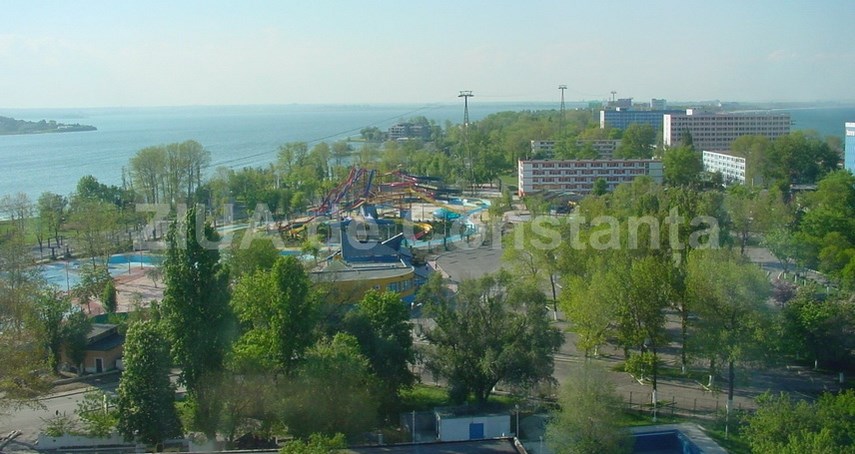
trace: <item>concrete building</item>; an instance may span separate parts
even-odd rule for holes
[[[441,441],[454,441],[487,439],[507,436],[511,434],[511,418],[509,413],[491,414],[480,414],[469,411],[461,411],[457,409],[435,409],[437,439]]]
[[[767,113],[702,113],[689,108],[683,113],[677,113],[665,114],[663,120],[663,141],[666,146],[676,146],[680,144],[685,131],[690,132],[695,149],[714,151],[725,151],[729,150],[733,141],[737,138],[744,135],[760,135],[773,139],[790,133],[791,120],[788,113],[771,114]]]
[[[742,184],[746,184],[746,158],[734,155],[729,152],[717,152],[704,150],[702,153],[702,158],[704,170],[708,172],[721,174],[725,184],[737,183]]]
[[[598,153],[599,159],[610,159],[617,148],[620,144],[620,140],[605,139],[597,140],[578,140],[574,143],[577,148],[582,149],[586,147],[590,147]],[[552,140],[531,140],[531,156],[536,157],[540,157],[551,158],[555,156],[556,141]]]
[[[665,110],[667,105],[667,103],[666,99],[662,99],[652,98],[650,104],[651,110]]]
[[[341,222],[342,235],[341,240],[341,250],[326,260],[310,273],[310,278],[315,282],[326,283],[336,287],[344,298],[343,302],[356,302],[369,290],[390,291],[398,293],[403,301],[410,302],[414,299],[417,283],[416,270],[412,263],[412,254],[403,244],[404,237],[401,233],[383,241],[359,239],[354,235],[348,234],[347,228],[352,221]]]
[[[398,123],[388,128],[388,139],[393,141],[398,140],[404,140],[415,139],[428,140],[430,139],[431,129],[429,125],[409,123]]]
[[[638,110],[619,109],[615,110],[600,110],[600,128],[607,128],[626,129],[629,125],[634,124],[650,125],[657,131],[662,128],[664,115],[669,114],[683,113],[685,111],[679,110],[661,110],[657,109],[649,110]]]
[[[845,139],[844,164],[844,168],[855,174],[855,122],[845,122]]]
[[[111,324],[93,323],[87,337],[87,341],[83,363],[80,365],[85,373],[99,373],[120,368],[125,336],[119,333],[117,325]],[[71,367],[77,367],[65,353],[64,348],[60,361]]]
[[[518,194],[521,196],[542,191],[569,191],[584,195],[592,192],[595,182],[599,179],[606,181],[609,192],[619,184],[629,182],[638,176],[647,175],[657,182],[661,183],[663,178],[663,169],[662,162],[657,160],[634,159],[618,160],[518,160]]]

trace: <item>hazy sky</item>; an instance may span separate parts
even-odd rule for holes
[[[14,1],[3,1],[0,29],[0,107],[58,107],[312,103],[416,103],[455,102],[458,90],[473,90],[476,101],[550,101],[559,99],[558,84],[567,84],[567,101],[606,99],[614,89],[619,97],[634,97],[638,102],[661,96],[670,100],[855,100],[855,0],[625,1],[592,0],[574,1],[372,1],[368,0],[212,1]]]

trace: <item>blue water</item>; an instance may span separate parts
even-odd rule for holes
[[[212,153],[211,170],[221,165],[233,168],[263,165],[275,161],[278,147],[286,142],[303,141],[312,144],[324,141],[330,142],[358,135],[361,128],[374,126],[384,130],[395,123],[416,116],[423,116],[440,124],[462,122],[463,110],[459,103],[422,105],[296,105],[274,106],[219,106],[142,108],[42,109],[0,109],[0,115],[29,120],[53,119],[59,122],[89,124],[97,127],[98,131],[55,134],[0,136],[0,195],[24,192],[34,200],[44,191],[70,195],[81,176],[91,174],[103,183],[121,185],[122,169],[137,151],[148,146],[190,140],[197,140]],[[815,129],[823,135],[843,135],[843,122],[855,120],[855,108],[792,110],[791,114],[796,129]],[[477,102],[477,97],[469,106],[471,121],[477,121],[495,112],[510,111],[556,109],[556,103],[497,103]]]
[[[52,285],[61,290],[68,290],[76,286],[80,281],[80,268],[86,262],[79,260],[72,260],[70,261],[60,261],[44,264],[39,266],[42,276]],[[111,256],[108,262],[108,268],[111,275],[116,276],[123,274],[128,274],[130,270],[152,266],[158,264],[162,261],[162,257],[136,253],[138,254],[119,254]]]

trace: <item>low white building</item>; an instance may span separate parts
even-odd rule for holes
[[[629,182],[639,176],[645,175],[650,177],[655,181],[661,184],[663,177],[663,166],[661,161],[645,159],[599,159],[595,160],[518,160],[518,196],[544,191],[574,192],[583,195],[591,193],[597,180],[602,179],[606,182],[608,191],[613,190],[619,184]]]
[[[746,184],[746,158],[734,155],[730,152],[717,152],[704,150],[702,153],[702,158],[704,170],[708,172],[721,174],[725,184],[737,183],[742,184]]]
[[[473,440],[506,437],[511,435],[511,414],[459,414],[451,411],[435,410],[437,434],[437,439],[441,441],[452,441]]]

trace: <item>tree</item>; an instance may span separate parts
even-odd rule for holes
[[[481,406],[486,403],[495,386],[500,382],[518,386],[530,386],[550,378],[553,370],[553,355],[562,344],[562,334],[554,327],[550,326],[545,307],[546,299],[543,293],[530,285],[514,282],[509,274],[502,272],[496,275],[488,275],[476,280],[462,281],[455,301],[444,301],[433,309],[436,326],[424,334],[432,348],[428,352],[427,368],[449,381],[449,395],[454,402],[464,402],[471,394]]]
[[[703,170],[703,165],[700,153],[697,152],[687,145],[667,149],[663,157],[664,177],[665,183],[671,186],[690,186],[698,183],[700,179],[700,175]]]
[[[295,378],[286,383],[286,396],[282,412],[283,420],[290,433],[299,438],[305,439],[315,433],[331,436],[341,432],[350,437],[371,429],[376,421],[378,404],[375,395],[375,387],[368,360],[361,354],[357,340],[348,334],[338,333],[334,337],[321,340],[309,350]]]
[[[37,208],[38,216],[42,225],[51,233],[55,241],[58,243],[60,239],[59,231],[65,219],[65,209],[68,203],[66,198],[58,194],[48,192],[44,192],[39,197],[37,203]]]
[[[49,363],[52,370],[57,370],[63,347],[65,348],[67,356],[75,367],[79,367],[83,359],[77,350],[83,350],[87,340],[87,336],[91,328],[91,323],[88,317],[76,306],[71,301],[66,295],[52,289],[44,289],[37,295],[33,310],[34,323],[37,327],[43,340],[44,348],[50,354]]]
[[[88,335],[91,330],[91,320],[83,310],[73,310],[67,315],[67,319],[63,327],[62,335],[66,356],[77,369],[79,373],[83,373],[81,366],[85,358],[88,339]]]
[[[108,395],[102,391],[90,391],[85,393],[82,400],[78,401],[76,413],[79,419],[82,423],[82,428],[88,437],[105,437],[109,436],[117,425],[119,416],[116,404],[115,399]]]
[[[686,280],[687,296],[693,303],[699,318],[696,334],[700,348],[710,360],[712,377],[715,372],[715,365],[720,361],[726,364],[728,369],[728,395],[727,408],[728,416],[732,407],[736,375],[735,370],[736,365],[753,359],[763,359],[765,345],[769,344],[769,319],[766,301],[771,292],[770,283],[760,269],[727,251],[727,250],[693,250],[689,255]]]
[[[280,255],[272,239],[266,238],[252,238],[248,247],[232,247],[227,257],[231,278],[235,281],[239,280],[243,275],[250,274],[258,270],[270,270]],[[235,244],[243,245],[243,237],[235,237]]]
[[[105,284],[103,290],[101,294],[101,302],[103,306],[107,313],[115,313],[117,309],[117,291],[114,283],[112,279],[109,279]]]
[[[409,311],[396,293],[369,290],[358,304],[356,310],[348,314],[345,321],[346,330],[359,341],[361,353],[369,360],[372,373],[377,377],[381,390],[380,394],[386,410],[391,410],[398,400],[399,392],[403,389],[409,388],[415,381],[415,377],[408,367],[416,360],[411,332],[412,327],[409,321]]]
[[[343,434],[338,433],[333,436],[326,436],[319,434],[311,434],[307,441],[299,440],[294,440],[286,442],[278,454],[328,454],[332,452],[342,450],[346,448],[346,440]]]
[[[314,326],[316,318],[316,307],[308,278],[301,264],[292,256],[276,258],[272,270],[258,270],[241,278],[236,285],[232,302],[233,309],[241,326],[242,334],[234,344],[232,358],[233,366],[239,370],[264,370],[278,373],[291,374],[307,349],[314,343]]]
[[[94,265],[96,258],[101,259],[101,264],[105,266],[109,256],[118,249],[118,239],[115,233],[119,224],[119,213],[114,205],[99,199],[77,198],[72,206],[69,222],[69,227],[74,229],[78,247],[82,248],[82,253],[91,258]]]
[[[753,452],[761,454],[788,454],[815,453],[822,454],[855,453],[855,391],[848,390],[835,394],[825,393],[814,403],[809,403],[803,400],[795,401],[786,393],[775,395],[767,393],[757,398],[758,410],[747,418],[744,434]]]
[[[26,222],[32,215],[33,205],[27,194],[20,192],[13,195],[3,195],[0,199],[0,210],[6,217],[12,221],[12,225],[20,232],[26,232]]]
[[[818,368],[819,364],[845,370],[852,362],[851,352],[855,345],[852,334],[855,329],[855,306],[851,301],[830,299],[823,301],[816,299],[816,285],[810,285],[801,288],[794,299],[790,300],[784,307],[781,313],[782,333],[781,337],[788,345],[790,352],[800,356],[807,353],[808,359],[813,360],[814,368]]]
[[[229,303],[228,272],[221,264],[216,246],[217,234],[210,225],[197,216],[197,210],[194,206],[187,212],[183,222],[174,222],[170,227],[167,238],[168,247],[163,265],[165,287],[164,296],[159,308],[165,336],[170,341],[172,355],[176,365],[182,369],[179,380],[186,386],[189,398],[194,402],[192,406],[194,425],[210,439],[216,434],[219,399],[212,392],[214,379],[222,371],[226,352],[231,344],[233,333],[233,316]]]
[[[601,178],[597,178],[594,182],[592,189],[592,195],[598,196],[605,195],[608,191],[608,184],[605,179]]]
[[[125,367],[117,391],[118,430],[126,440],[141,442],[151,446],[159,447],[164,440],[180,436],[182,432],[181,424],[175,408],[175,389],[169,377],[171,363],[168,346],[164,341],[165,335],[154,321],[140,321],[129,327],[124,346],[123,361]]]
[[[615,158],[630,159],[650,159],[653,155],[653,147],[656,141],[656,132],[652,126],[648,124],[633,123],[629,125],[623,133],[621,139],[621,143],[614,153]]]
[[[621,398],[616,394],[615,387],[604,370],[586,361],[582,366],[573,370],[562,385],[558,399],[560,409],[554,413],[546,429],[546,440],[553,451],[559,454],[587,454],[631,452],[632,440],[627,430],[620,425],[620,417],[623,404]]]
[[[89,306],[93,299],[102,298],[108,282],[112,282],[112,278],[106,266],[100,267],[91,264],[87,264],[81,267],[79,283],[72,288],[72,293],[77,300],[79,304]]]

